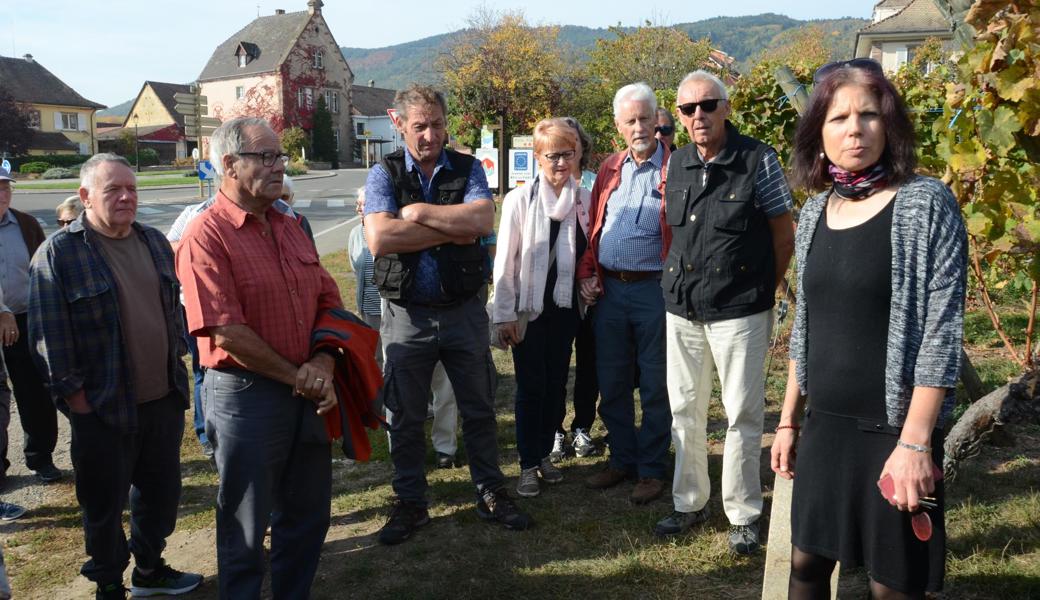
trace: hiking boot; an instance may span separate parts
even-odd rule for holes
[[[19,505],[0,501],[0,521],[13,521],[23,516],[27,511],[27,509]]]
[[[558,431],[555,434],[553,446],[551,451],[548,457],[551,462],[559,462],[565,458],[566,434]]]
[[[393,545],[401,543],[410,538],[414,531],[430,522],[428,511],[426,507],[418,504],[407,502],[397,499],[394,503],[387,521],[381,529],[378,536],[378,541],[385,545]]]
[[[452,454],[437,452],[436,463],[438,469],[450,469],[456,467],[455,456]]]
[[[526,530],[534,525],[533,519],[528,515],[520,510],[504,488],[493,490],[488,488],[478,492],[478,499],[476,509],[479,516],[486,520],[496,520],[510,530]]]
[[[638,505],[646,504],[659,498],[663,493],[665,486],[664,480],[653,478],[640,478],[633,490],[630,497],[631,502]]]
[[[33,471],[35,475],[42,483],[50,483],[58,481],[64,477],[64,473],[53,464],[49,464]]]
[[[592,439],[588,430],[579,428],[574,431],[572,446],[577,457],[588,457],[597,454],[597,448]]]
[[[585,487],[592,489],[604,489],[612,487],[631,477],[629,473],[623,470],[612,467],[608,465],[603,470],[591,476],[585,480]]]
[[[759,546],[759,529],[758,522],[757,521],[744,525],[731,525],[729,532],[729,545],[732,551],[738,554],[745,555],[749,555],[755,552]]]
[[[668,536],[677,535],[690,529],[695,525],[706,522],[709,516],[709,512],[707,506],[699,511],[688,512],[684,512],[676,510],[669,515],[663,518],[655,525],[654,532],[656,536]]]
[[[95,595],[95,600],[125,600],[127,591],[121,581],[105,584],[98,584]]]
[[[520,475],[516,491],[519,496],[526,497],[534,497],[539,495],[540,491],[540,487],[538,475],[538,466],[525,469],[521,469]]]
[[[564,477],[562,472],[552,463],[550,458],[546,457],[540,462],[539,473],[542,479],[547,483],[554,484],[562,482]]]
[[[191,591],[198,587],[203,580],[203,576],[199,574],[181,572],[169,566],[164,561],[149,574],[145,576],[136,566],[131,575],[131,597],[144,597],[162,595],[180,595]]]

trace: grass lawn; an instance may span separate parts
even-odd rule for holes
[[[142,174],[138,176],[137,183],[138,187],[150,187],[176,185],[198,185],[198,179],[194,177],[187,177],[188,170],[182,171],[170,171],[154,174]],[[74,179],[48,180],[20,180],[15,183],[16,188],[34,190],[77,190],[79,186],[79,178]]]
[[[759,598],[765,553],[740,558],[729,553],[726,540],[727,524],[717,495],[724,418],[716,401],[709,412],[710,466],[714,492],[709,523],[676,540],[659,540],[650,533],[654,522],[672,509],[668,496],[643,508],[629,504],[630,483],[605,491],[586,491],[580,482],[599,468],[603,458],[567,459],[561,464],[566,481],[521,504],[538,520],[536,529],[516,534],[481,522],[473,510],[474,494],[467,469],[434,470],[432,448],[428,454],[432,522],[400,547],[381,547],[374,538],[385,519],[391,472],[384,432],[370,434],[375,451],[372,462],[349,465],[334,448],[332,523],[315,584],[314,598]],[[949,535],[945,598],[1040,598],[1040,425],[1009,428],[1012,439],[984,447],[982,456],[966,462],[948,489],[947,516]],[[75,579],[84,556],[78,511],[71,484],[66,483],[61,501],[34,509],[26,518],[6,527],[7,567],[21,598],[55,598],[58,589]],[[183,443],[183,490],[177,536],[190,536],[213,528],[217,474],[202,457],[189,425]],[[500,379],[496,399],[502,467],[512,487],[518,474],[512,403],[514,386],[511,356],[493,351]],[[1015,372],[979,325],[968,338],[969,351],[988,385],[998,385]],[[781,345],[772,363],[767,394],[766,432],[776,426],[786,364],[786,349]],[[344,251],[323,260],[339,283],[348,307],[353,305],[354,283]],[[170,547],[166,554],[179,553],[176,566],[187,568],[212,563],[212,542],[205,546]],[[764,461],[763,477],[768,515],[773,477]],[[215,584],[209,581],[192,598],[216,598]],[[598,421],[593,434],[602,445],[604,430]]]

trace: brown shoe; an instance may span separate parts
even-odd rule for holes
[[[623,470],[614,468],[608,465],[608,466],[585,480],[585,487],[591,489],[606,489],[614,486],[629,478],[629,474]]]
[[[662,479],[648,478],[640,478],[634,488],[630,498],[631,502],[639,505],[646,504],[662,496],[665,487],[665,483]]]

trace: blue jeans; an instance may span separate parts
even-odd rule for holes
[[[612,467],[646,478],[666,479],[668,450],[670,441],[671,415],[667,394],[665,364],[665,308],[659,280],[653,278],[629,283],[610,278],[603,278],[604,294],[597,303],[594,317],[597,369],[601,396],[599,413],[608,431],[609,461]],[[640,372],[639,384],[642,413],[641,426],[637,429],[635,419],[633,374],[637,364]]]
[[[204,378],[204,371],[200,364],[197,339],[186,332],[184,336],[192,358],[192,370],[194,382],[193,396],[194,406],[194,414],[193,423],[195,432],[200,444],[204,445],[209,443],[205,433],[205,423],[204,410],[202,404],[202,386]]]

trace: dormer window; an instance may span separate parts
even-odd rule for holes
[[[240,68],[245,67],[248,61],[248,56],[244,53],[240,53],[238,57],[238,65]]]
[[[313,58],[313,67],[316,69],[324,69],[323,51],[319,49],[314,51]]]
[[[255,44],[248,42],[240,42],[235,52],[239,68],[244,68],[253,60],[259,56],[259,49]]]

